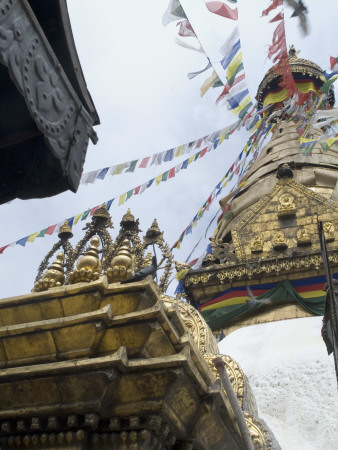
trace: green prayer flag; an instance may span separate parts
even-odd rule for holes
[[[321,88],[320,88],[323,93],[328,94],[328,92],[332,84],[338,79],[338,75],[336,75],[332,77],[321,86]]]
[[[126,200],[128,200],[133,194],[134,189],[131,189],[131,190],[127,192]]]
[[[199,157],[201,153],[201,151],[200,151],[196,153],[194,159],[195,162]]]
[[[45,229],[40,231],[40,233],[36,236],[39,237],[44,237],[46,232],[48,229],[48,228]]]
[[[81,219],[81,220],[85,220],[88,216],[90,212],[90,209],[89,209],[83,213]]]
[[[216,88],[222,86],[224,86],[223,82],[219,79],[221,78],[217,78],[213,85],[212,84],[212,88]]]
[[[135,161],[131,161],[130,164],[129,168],[124,172],[134,172],[135,169],[137,164],[138,160],[133,160]]]
[[[162,175],[161,181],[167,181],[169,173],[169,169],[168,171],[164,172]]]

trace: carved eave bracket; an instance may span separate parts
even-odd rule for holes
[[[77,190],[81,176],[89,139],[95,144],[97,140],[96,134],[92,127],[95,119],[85,109],[72,86],[26,0],[18,1],[11,0],[6,2],[0,1],[1,10],[0,17],[0,62],[8,68],[9,74],[17,89],[24,98],[29,112],[38,129],[43,135],[48,146],[53,154],[60,162],[63,174],[67,177],[69,186],[73,191]]]

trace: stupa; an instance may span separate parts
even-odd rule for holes
[[[205,256],[201,269],[190,270],[185,279],[185,295],[199,311],[214,332],[226,336],[220,347],[227,352],[233,350],[235,356],[245,369],[252,384],[257,386],[258,402],[264,397],[261,405],[267,416],[274,416],[276,428],[272,428],[279,440],[288,426],[287,434],[296,436],[295,427],[303,429],[304,425],[290,411],[286,398],[291,398],[299,414],[310,415],[309,403],[301,404],[306,396],[319,397],[310,390],[321,383],[319,372],[327,375],[316,406],[318,415],[317,427],[300,443],[295,439],[292,446],[289,440],[286,448],[303,448],[304,442],[311,446],[312,436],[322,424],[331,424],[336,431],[337,416],[330,409],[337,411],[336,383],[332,356],[328,357],[320,334],[321,318],[324,312],[325,296],[324,286],[326,279],[318,233],[318,222],[322,222],[333,277],[338,278],[338,159],[335,145],[324,153],[319,143],[314,144],[310,155],[305,155],[300,147],[300,128],[303,118],[287,114],[283,104],[287,94],[278,85],[280,77],[270,68],[259,87],[257,97],[260,107],[274,106],[273,112],[265,109],[264,115],[277,123],[272,136],[246,174],[246,184],[229,204],[230,194],[220,201],[224,214],[215,234],[211,239],[212,252]],[[292,47],[289,54],[290,67],[297,87],[311,105],[318,100],[324,72],[313,62],[300,58]],[[298,394],[292,383],[284,382],[290,378],[290,372],[308,388]],[[310,128],[308,137],[323,137],[324,131],[319,128]],[[324,434],[322,448],[330,448],[333,442],[330,438],[331,431]],[[335,102],[332,90],[328,95],[326,107],[331,108]],[[307,377],[303,368],[312,366]],[[316,329],[316,337],[313,328],[306,328],[311,322]],[[271,386],[280,386],[279,395]],[[316,373],[313,369],[314,362],[319,365]],[[266,345],[269,341],[274,342],[276,347]]]

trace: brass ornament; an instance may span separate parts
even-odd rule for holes
[[[296,207],[295,201],[293,196],[292,195],[288,193],[284,193],[284,194],[280,196],[279,200],[278,211],[278,217],[281,218],[293,216],[295,215]]]
[[[130,243],[128,239],[125,239],[112,260],[109,267],[106,272],[108,280],[108,283],[116,282],[121,281],[131,276],[133,272],[133,260],[130,248]]]
[[[264,242],[262,236],[259,234],[258,234],[254,236],[250,243],[251,252],[254,253],[261,253],[263,250],[263,246]]]
[[[286,238],[283,232],[279,230],[273,234],[272,241],[272,245],[275,251],[276,250],[283,250],[287,248],[288,247],[288,243]]]
[[[89,249],[78,259],[76,270],[70,272],[68,278],[70,284],[81,282],[89,282],[94,281],[98,279],[101,271],[101,264],[99,258],[98,252],[98,248],[100,245],[100,239],[96,236],[91,239]]]
[[[311,239],[308,230],[304,227],[297,230],[297,245],[300,246],[304,246],[311,245]]]
[[[47,270],[42,277],[42,278],[35,282],[35,285],[33,291],[38,292],[47,290],[50,288],[61,286],[63,285],[65,280],[63,266],[64,256],[63,252],[59,252],[57,256],[55,261],[49,266]]]
[[[323,224],[323,228],[325,239],[328,242],[334,241],[335,239],[335,228],[332,222],[326,222]]]
[[[177,305],[179,313],[181,317],[199,350],[202,354],[207,353],[218,353],[218,348],[217,343],[211,330],[199,312],[194,307],[187,303],[165,295],[162,295],[165,307],[169,308]]]
[[[64,257],[63,265],[66,269],[70,269],[74,253],[74,250],[72,246],[68,241],[73,235],[70,227],[66,219],[64,225],[61,226],[58,233],[59,241],[53,245],[52,249],[49,251],[39,266],[37,275],[35,279],[35,285],[34,290],[38,283],[42,280],[43,272],[47,269],[49,261],[54,254],[62,248]],[[48,289],[52,287],[50,283],[47,288]],[[65,282],[63,280],[62,284]]]
[[[246,423],[248,427],[252,442],[255,449],[264,449],[268,450],[273,449],[280,449],[280,447],[276,440],[264,421],[248,413],[248,412],[244,411],[244,415]]]
[[[70,264],[65,268],[67,269],[66,278],[66,284],[74,284],[74,277],[72,274],[72,282],[70,282],[69,276],[77,260],[83,253],[87,244],[93,236],[99,237],[99,244],[101,241],[102,249],[102,266],[105,262],[109,252],[113,244],[113,242],[107,228],[114,228],[109,214],[104,203],[103,205],[94,212],[91,222],[86,224],[84,228],[86,231],[85,235],[78,243],[70,259]],[[88,279],[87,281],[92,281]]]

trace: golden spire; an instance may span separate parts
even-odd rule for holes
[[[74,236],[73,235],[71,228],[68,223],[68,220],[65,220],[64,225],[60,226],[58,236],[61,239],[69,239]]]

